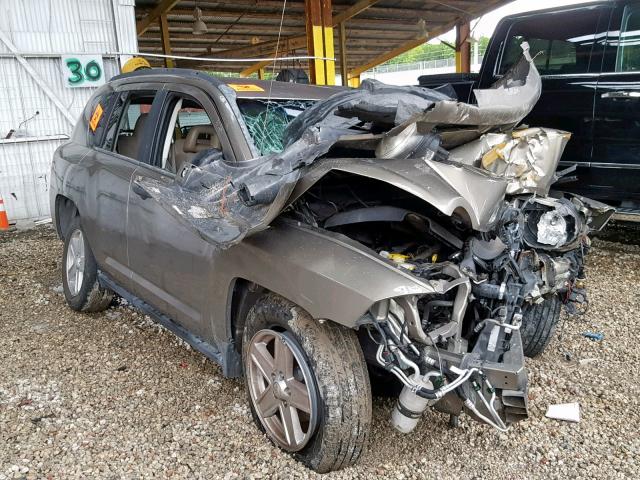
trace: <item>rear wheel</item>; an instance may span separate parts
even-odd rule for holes
[[[546,299],[542,303],[531,305],[527,305],[523,310],[523,316],[522,325],[520,330],[523,346],[523,351],[525,356],[532,358],[542,353],[547,347],[553,336],[560,317],[561,303],[558,295],[554,295]]]
[[[95,312],[104,310],[109,306],[113,298],[113,293],[109,290],[102,288],[99,284],[97,277],[97,265],[83,230],[80,224],[80,219],[77,214],[70,222],[65,238],[62,264],[63,290],[68,305],[74,310],[86,312]]]
[[[269,294],[262,297],[249,312],[243,335],[243,362],[250,405],[254,419],[276,445],[292,454],[309,467],[321,473],[332,471],[354,464],[364,449],[371,424],[371,393],[365,361],[354,331],[328,321],[321,324],[299,307],[276,295]]]

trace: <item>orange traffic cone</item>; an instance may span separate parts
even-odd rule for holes
[[[8,219],[6,211],[2,197],[0,195],[0,231],[4,231],[9,230],[10,226],[9,225]]]

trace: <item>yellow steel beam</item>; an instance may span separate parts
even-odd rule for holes
[[[325,74],[324,61],[319,58],[324,56],[323,22],[321,0],[305,0],[306,37],[307,41],[307,51],[309,55],[317,58],[309,60],[309,72],[310,82],[319,85],[325,85]]]
[[[332,13],[332,0],[321,0],[322,12],[322,26],[324,49],[324,57],[329,59],[323,61],[325,70],[325,83],[328,85],[335,85],[335,59],[333,24]]]
[[[166,55],[170,55],[172,54],[171,50],[170,37],[167,19],[166,14],[162,14],[160,17],[161,35],[163,54]],[[166,68],[171,68],[175,67],[175,61],[171,58],[164,58]]]
[[[243,77],[247,77],[254,73],[258,72],[258,73],[271,63],[273,62],[269,61],[264,61],[251,65],[252,66],[246,68],[240,72],[240,76]]]
[[[277,41],[267,41],[259,44],[221,52],[217,52],[215,56],[220,56],[220,54],[232,56],[237,55],[253,56],[266,55],[270,56],[274,55]],[[355,4],[332,17],[331,24],[332,28],[354,17],[363,11],[380,2],[382,0],[359,0]],[[278,56],[284,55],[293,50],[304,48],[307,44],[307,36],[305,35],[287,37],[281,41],[278,47]],[[245,69],[239,74],[242,76],[248,76],[262,68],[270,62],[260,62]]]
[[[165,14],[173,8],[180,0],[162,0],[148,15],[137,22],[136,27],[137,35],[139,36],[146,32],[149,27],[155,22],[160,19],[161,15]]]

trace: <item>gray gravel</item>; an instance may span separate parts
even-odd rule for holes
[[[29,231],[0,234],[0,479],[9,478],[307,478],[315,475],[270,444],[251,422],[242,381],[224,379],[219,368],[126,304],[92,316],[73,312],[65,306],[60,285],[61,244],[48,226]],[[459,429],[448,429],[446,416],[428,411],[414,434],[402,436],[389,427],[390,400],[374,400],[374,426],[369,449],[357,467],[330,474],[326,478],[599,478],[636,477],[640,462],[640,410],[639,406],[640,352],[638,345],[640,247],[597,240],[588,265],[592,307],[582,319],[565,319],[558,336],[542,357],[529,361],[531,418],[503,434],[462,417]],[[544,418],[548,404],[575,401],[581,404],[582,421],[577,425]],[[604,332],[604,341],[591,341],[579,335],[586,330]]]

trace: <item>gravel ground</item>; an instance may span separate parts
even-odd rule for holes
[[[252,424],[242,381],[224,379],[219,368],[135,310],[121,305],[99,314],[78,314],[65,307],[60,280],[61,245],[49,227],[0,235],[0,478],[138,478],[142,477],[207,478],[305,478],[317,476],[276,448]],[[581,319],[564,319],[559,335],[541,357],[529,361],[531,417],[502,434],[462,416],[459,428],[449,429],[446,416],[428,411],[414,434],[402,436],[388,426],[392,400],[374,399],[374,427],[369,449],[356,467],[325,475],[329,478],[615,478],[636,477],[640,462],[640,431],[638,321],[640,303],[637,292],[640,269],[640,246],[597,240],[588,265],[592,307]],[[548,404],[580,401],[582,420],[577,425],[544,418]],[[591,341],[580,335],[585,331],[604,332],[604,341]]]

